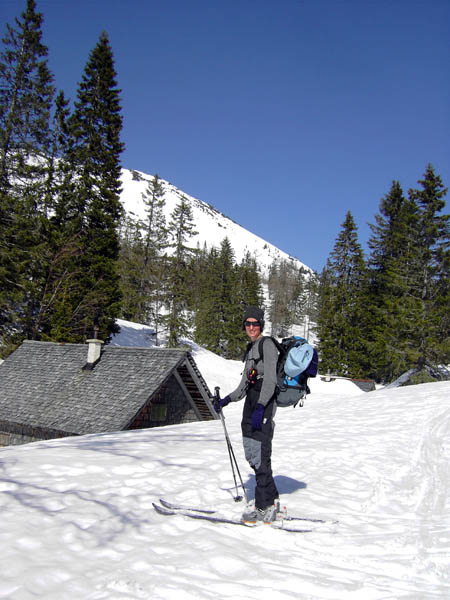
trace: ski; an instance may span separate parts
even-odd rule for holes
[[[250,527],[253,525],[245,523],[238,519],[233,519],[216,515],[209,513],[199,511],[195,512],[190,512],[189,509],[180,508],[172,509],[159,505],[156,502],[152,503],[154,508],[159,514],[167,516],[174,515],[182,515],[193,519],[204,520],[214,523],[222,523]]]
[[[309,533],[315,530],[314,529],[298,528],[290,526],[285,526],[284,521],[276,521],[268,523],[250,523],[242,521],[240,518],[231,518],[209,512],[201,512],[200,508],[195,512],[191,512],[189,509],[169,508],[160,505],[154,502],[152,503],[154,508],[159,515],[170,516],[179,515],[193,519],[202,520],[214,523],[236,525],[246,527],[256,527],[265,525],[273,528],[290,532],[301,533]]]
[[[323,524],[337,524],[339,520],[334,520],[308,517],[292,516],[288,514],[280,513],[281,517],[279,519],[287,521],[304,521],[312,523]]]
[[[179,504],[175,504],[171,503],[164,499],[160,498],[159,501],[162,506],[168,509],[175,510],[184,510],[208,514],[213,514],[217,511],[214,510],[194,507],[187,505]]]
[[[160,497],[159,501],[162,506],[170,510],[185,510],[185,511],[211,515],[216,514],[216,511],[211,509],[206,509],[198,507],[194,507],[189,505],[177,504],[172,503]],[[288,515],[285,511],[285,507],[283,511],[279,513],[280,517],[277,521],[304,521],[308,523],[325,524],[337,524],[338,520],[328,520],[317,518],[294,516]]]

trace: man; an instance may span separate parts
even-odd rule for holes
[[[273,477],[271,465],[272,441],[275,425],[273,419],[276,410],[275,391],[277,380],[276,367],[279,353],[271,338],[263,338],[263,359],[259,350],[260,341],[264,327],[264,312],[260,307],[249,306],[244,313],[243,328],[250,339],[245,358],[245,365],[241,381],[236,389],[220,401],[220,409],[232,401],[238,401],[245,397],[241,426],[245,456],[255,473],[256,480],[255,497],[255,507],[246,509],[241,519],[246,522],[254,522],[259,521],[270,522],[274,520],[279,509],[278,492]]]

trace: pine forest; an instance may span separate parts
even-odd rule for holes
[[[396,180],[380,201],[365,256],[352,213],[343,209],[343,223],[322,273],[297,268],[292,262],[277,259],[265,273],[250,252],[239,261],[227,236],[215,247],[199,247],[191,241],[197,232],[189,201],[184,196],[166,221],[164,190],[158,175],[154,175],[142,196],[146,216],[142,220],[125,213],[120,200],[123,114],[113,52],[107,33],[101,33],[88,57],[72,103],[57,87],[48,66],[48,49],[42,42],[43,13],[38,12],[35,0],[27,0],[23,12],[4,30],[0,58],[0,358],[6,358],[24,339],[81,343],[96,335],[107,343],[118,330],[118,318],[152,326],[156,345],[179,346],[185,337],[228,359],[240,359],[247,343],[242,327],[242,314],[247,304],[264,305],[272,335],[282,339],[299,327],[318,347],[321,372],[388,383],[406,373],[415,373],[415,382],[442,378],[450,359],[450,215],[445,213],[447,188],[431,164],[425,165],[416,188],[404,191]]]

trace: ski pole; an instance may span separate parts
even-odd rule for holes
[[[235,502],[240,502],[243,498],[238,493],[238,486],[236,478],[235,465],[238,472],[244,494],[245,494],[245,488],[244,488],[237,463],[232,446],[230,441],[225,423],[225,419],[222,410],[220,409],[219,414],[224,430],[230,462],[236,491],[236,496],[233,498]],[[216,402],[219,403],[220,401],[219,391],[219,387],[215,387],[216,397]]]
[[[219,393],[220,389],[217,385],[215,388],[215,397],[217,404],[219,408],[219,414],[223,427],[228,450],[229,457],[233,476],[236,490],[236,495],[234,498],[234,502],[239,502],[244,498],[238,494],[238,487],[235,470],[237,471],[246,502],[248,503],[248,500],[246,492],[239,469],[237,462],[226,427],[223,412],[220,406],[220,395]]]
[[[231,443],[228,435],[222,410],[220,406],[220,395],[219,393],[220,389],[217,385],[215,388],[215,401],[217,406],[219,410],[218,411],[224,430],[230,462],[234,481],[236,490],[236,495],[233,499],[237,502],[243,499],[238,494],[238,488],[233,460],[233,456]]]

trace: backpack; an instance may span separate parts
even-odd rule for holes
[[[303,400],[310,391],[307,382],[309,377],[316,377],[318,370],[318,355],[317,350],[310,345],[305,338],[297,336],[291,336],[291,337],[283,339],[281,343],[272,337],[270,337],[279,351],[279,355],[277,363],[277,379],[276,400],[277,406],[283,407],[300,405],[303,406]],[[260,360],[263,360],[263,343],[266,336],[259,341],[259,348]]]

